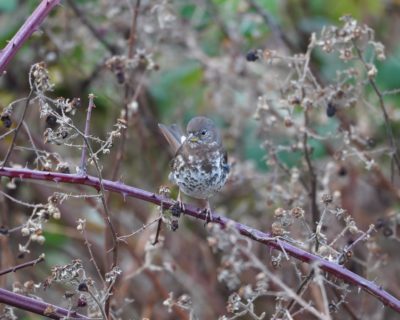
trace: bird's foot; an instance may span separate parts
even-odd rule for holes
[[[176,200],[174,204],[172,205],[170,209],[172,213],[172,215],[179,218],[184,211],[185,211],[185,207],[183,202],[179,199],[180,200]]]
[[[206,227],[208,224],[209,223],[213,221],[213,215],[211,209],[207,207],[207,208],[204,209],[203,212],[206,216],[205,222],[204,226]]]

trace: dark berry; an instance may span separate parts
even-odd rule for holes
[[[57,119],[56,116],[52,115],[48,115],[46,119],[47,126],[48,124],[50,127],[54,127],[57,123]]]
[[[246,60],[250,62],[253,62],[258,60],[259,58],[258,54],[256,50],[252,50],[248,52],[246,56]]]
[[[328,117],[332,117],[335,116],[337,110],[335,105],[333,103],[329,102],[326,110],[326,113]]]
[[[78,290],[80,291],[87,292],[88,290],[87,284],[84,282],[80,283],[78,286]]]
[[[11,120],[10,116],[6,115],[2,115],[4,116],[1,116],[1,120],[3,123],[3,124],[6,128],[10,128],[12,124],[12,120]]]
[[[77,301],[77,307],[86,307],[87,305],[87,301],[85,297],[83,296],[81,296]]]
[[[338,172],[338,175],[341,176],[342,176],[342,177],[347,175],[347,169],[345,167],[341,167]]]

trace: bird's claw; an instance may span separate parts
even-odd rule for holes
[[[207,224],[213,221],[213,216],[211,210],[209,208],[205,208],[203,211],[203,212],[206,216],[204,227],[205,226],[209,225]]]
[[[177,200],[171,207],[170,209],[172,213],[172,215],[179,218],[184,211],[185,211],[185,207],[183,202],[179,200]]]

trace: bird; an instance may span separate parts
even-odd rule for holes
[[[169,176],[169,180],[179,187],[177,202],[180,206],[181,210],[185,210],[181,198],[181,192],[193,198],[206,200],[206,206],[204,210],[206,215],[206,224],[213,220],[209,199],[217,193],[226,184],[230,170],[227,153],[223,146],[221,137],[218,129],[212,120],[203,116],[198,116],[191,119],[187,125],[185,136],[181,129],[175,124],[168,126],[161,124],[159,126],[161,132],[169,144],[174,155],[170,165],[171,169]]]

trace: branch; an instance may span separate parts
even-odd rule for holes
[[[25,117],[27,113],[28,108],[32,97],[33,95],[33,91],[32,88],[26,101],[26,103],[21,118],[16,128],[15,127],[13,138],[5,157],[1,165],[1,167],[4,167],[7,163],[15,146],[16,139],[20,129],[24,122]]]
[[[308,194],[311,205],[313,232],[316,232],[317,226],[320,219],[320,215],[319,210],[317,204],[317,176],[313,167],[311,159],[310,150],[308,146],[308,135],[305,131],[303,137],[303,142],[304,154],[310,178],[310,185]],[[308,110],[305,110],[304,114],[305,116],[305,127],[308,127]],[[316,237],[316,241],[315,250],[318,251],[319,245],[318,237]]]
[[[32,34],[36,30],[53,8],[55,6],[59,4],[61,0],[42,0],[42,1],[31,15],[25,22],[4,49],[0,51],[0,77],[2,76],[8,64],[23,44]]]
[[[387,135],[389,139],[391,147],[393,150],[393,158],[396,164],[398,170],[400,173],[400,159],[399,152],[389,115],[386,108],[383,96],[376,83],[373,77],[368,76],[368,80],[370,84],[377,96],[379,101],[379,106],[382,112],[384,119]],[[362,63],[364,67],[367,72],[369,71],[369,67],[367,63],[364,58],[360,49],[356,44],[353,39],[353,45],[356,51],[358,57]]]
[[[25,267],[34,266],[39,263],[43,261],[44,261],[44,253],[37,258],[37,259],[20,264],[16,266],[1,270],[0,271],[0,276],[12,272],[16,272],[17,270],[25,268]]]
[[[255,0],[247,0],[248,5],[249,4],[250,8],[252,8],[262,17],[264,21],[271,30],[272,32],[276,37],[276,38],[281,40],[283,44],[293,52],[295,52],[299,51],[299,49],[289,38],[279,25],[271,14],[266,10]]]
[[[69,319],[91,319],[83,315],[79,314],[74,311],[69,310],[47,303],[26,296],[11,292],[7,290],[0,288],[0,302],[11,306],[44,316],[54,319],[65,319],[66,317]]]
[[[93,108],[95,108],[94,100],[94,96],[93,94],[89,94],[89,102],[87,111],[87,115],[85,124],[84,135],[86,139],[88,139],[90,134],[90,123],[92,111]],[[87,172],[86,158],[87,150],[87,144],[83,143],[82,149],[81,160],[79,168],[79,173],[86,176]]]
[[[284,252],[297,259],[303,262],[311,264],[315,263],[324,271],[348,283],[352,284],[361,288],[378,299],[385,305],[400,313],[400,301],[396,298],[384,290],[379,285],[360,276],[350,271],[338,264],[324,259],[316,255],[312,254],[267,233],[258,230],[225,217],[213,214],[211,222],[219,224],[224,227],[230,224],[242,235],[277,250]],[[23,169],[5,167],[0,169],[0,176],[4,176],[12,178],[27,179],[60,183],[67,183],[90,186],[99,190],[102,185],[105,190],[118,193],[161,206],[167,210],[174,205],[175,201],[171,199],[167,199],[154,193],[131,186],[129,186],[117,181],[104,180],[100,181],[97,177],[89,176],[83,176],[75,174],[65,174],[53,172],[46,172],[37,170]],[[203,210],[195,207],[189,204],[185,204],[184,214],[200,219],[205,221],[207,217]]]

